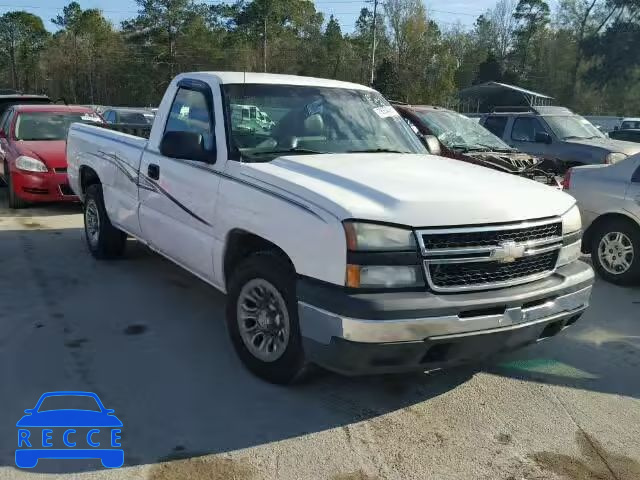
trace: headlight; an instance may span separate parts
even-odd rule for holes
[[[573,233],[580,231],[582,227],[581,218],[580,212],[576,204],[571,209],[562,216],[562,234],[565,235]]]
[[[582,234],[581,229],[582,225],[580,212],[576,204],[571,209],[562,216],[562,222],[563,246],[560,250],[556,266],[559,267],[570,263],[578,259],[581,255],[581,238]]]
[[[15,160],[16,168],[26,171],[39,172],[47,172],[48,170],[45,164],[41,161],[37,159],[27,156],[20,156]]]
[[[370,223],[366,223],[351,221],[346,221],[344,224],[348,249],[351,251],[411,251],[416,250],[416,244],[414,235],[411,230]]]
[[[347,265],[347,271],[346,286],[352,288],[399,288],[418,287],[424,285],[422,271],[420,265],[398,266],[373,266]]]
[[[628,156],[623,153],[616,152],[612,153],[609,153],[605,158],[605,163],[608,164],[614,164],[619,162],[627,158]]]

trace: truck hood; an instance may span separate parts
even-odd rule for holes
[[[565,143],[571,145],[582,145],[601,148],[610,152],[620,152],[629,155],[633,155],[640,152],[640,144],[636,143],[606,138],[600,139],[574,139],[564,140]]]
[[[241,175],[297,199],[311,203],[331,213],[341,220],[351,218],[388,222],[416,227],[464,225],[518,221],[560,215],[566,212],[575,202],[572,197],[553,188],[516,176],[446,158],[428,155],[390,154],[344,154],[284,156],[267,163],[248,163],[242,165]]]
[[[66,153],[66,140],[55,140],[53,141],[20,141],[15,144],[20,154],[30,156],[34,158],[39,159],[49,168],[67,168]]]

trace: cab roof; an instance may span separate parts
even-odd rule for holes
[[[372,89],[363,85],[335,80],[302,76],[264,73],[246,72],[230,72],[212,71],[210,72],[199,72],[185,73],[178,76],[177,79],[190,78],[205,80],[209,77],[213,77],[223,84],[274,84],[323,87],[352,89],[373,91]]]

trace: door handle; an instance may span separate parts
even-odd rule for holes
[[[158,180],[160,175],[160,169],[158,165],[154,164],[149,164],[148,167],[148,177],[155,180]]]

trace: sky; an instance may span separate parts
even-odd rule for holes
[[[495,4],[497,0],[424,0],[429,13],[443,27],[449,27],[458,23],[467,28],[471,27],[478,16]],[[0,14],[13,10],[25,10],[38,15],[43,19],[46,28],[51,31],[55,31],[57,27],[49,20],[62,12],[62,8],[72,0],[0,0]],[[315,0],[316,8],[325,14],[327,20],[332,13],[338,18],[344,32],[352,31],[361,8],[365,6],[372,8],[373,0],[369,2],[365,0]],[[117,28],[122,20],[136,16],[137,8],[135,0],[77,0],[83,9],[96,8],[103,10],[104,14]],[[220,0],[199,0],[205,3],[216,3]]]

